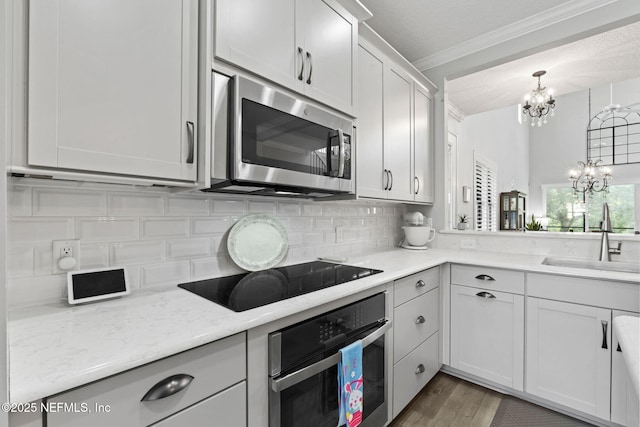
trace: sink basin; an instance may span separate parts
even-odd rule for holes
[[[551,257],[546,257],[541,264],[574,268],[581,268],[597,270],[601,270],[621,272],[640,273],[640,263],[621,262],[611,261],[608,262],[575,258]]]

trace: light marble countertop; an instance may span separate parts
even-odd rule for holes
[[[636,393],[636,399],[640,394],[640,318],[631,316],[620,316],[613,319],[613,326],[615,333],[619,340],[626,366],[632,383]]]
[[[426,251],[396,249],[388,251],[349,259],[345,264],[360,265],[383,270],[382,273],[246,311],[237,313],[177,287],[136,292],[128,297],[75,307],[62,303],[11,311],[8,324],[9,344],[10,401],[15,403],[33,401],[226,337],[366,290],[408,275],[448,262],[622,281],[639,282],[637,274],[588,270],[542,265],[543,256],[456,250],[431,249]]]

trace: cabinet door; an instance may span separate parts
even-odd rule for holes
[[[415,201],[429,203],[433,203],[434,199],[434,183],[433,146],[430,135],[431,130],[430,125],[430,106],[431,100],[426,90],[415,84],[414,95],[414,150],[413,165],[414,167],[412,187]]]
[[[414,197],[412,190],[413,178],[411,164],[411,121],[412,83],[411,78],[391,67],[385,67],[384,84],[384,167],[391,172],[391,180],[388,198],[398,200],[413,201]]]
[[[228,427],[246,427],[247,423],[246,398],[246,384],[244,381],[232,387],[200,402],[172,416],[153,425],[155,427],[205,427],[213,425]]]
[[[325,103],[345,112],[352,113],[354,101],[353,78],[353,66],[357,43],[357,21],[345,10],[333,0],[308,0],[304,3],[306,19],[304,23],[305,64],[305,94],[317,100]]]
[[[494,382],[523,392],[524,370],[524,296],[498,292],[491,290],[451,285],[451,366]]]
[[[223,59],[273,81],[293,89],[301,90],[303,86],[302,68],[304,60],[304,44],[296,32],[296,22],[302,19],[302,13],[296,0],[216,0],[216,27],[215,56]]]
[[[526,392],[604,419],[609,419],[610,413],[611,311],[595,307],[535,298],[527,298],[527,337]]]
[[[363,46],[359,46],[358,79],[358,98],[356,154],[357,194],[360,196],[378,198],[387,198],[385,187],[387,178],[384,173],[383,158],[383,119],[384,115],[383,94],[383,70],[384,66],[382,60]]]
[[[29,4],[29,56],[28,161],[29,165],[193,181],[196,177],[197,80],[198,0],[108,0],[97,3],[67,0],[32,0]]]
[[[629,382],[629,373],[626,367],[624,358],[622,353],[623,349],[619,347],[619,342],[614,331],[612,329],[612,345],[611,349],[612,353],[611,374],[611,421],[621,425],[629,425],[627,417],[627,386]],[[640,314],[631,312],[613,310],[612,315],[612,320],[619,316],[630,316],[639,317]]]

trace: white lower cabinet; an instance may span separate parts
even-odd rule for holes
[[[611,349],[611,310],[590,306],[530,297],[527,301],[527,336],[526,391],[534,395],[603,419],[610,419]]]
[[[484,289],[455,285],[451,285],[451,366],[482,378],[523,392],[524,370],[524,296]]]
[[[637,402],[632,402],[631,399],[637,399],[632,388],[628,394],[628,387],[632,386],[629,380],[629,372],[627,369],[623,355],[623,350],[620,346],[614,330],[612,330],[612,345],[611,349],[612,353],[611,368],[611,421],[618,424],[626,426],[638,426],[638,421]],[[640,314],[631,312],[614,310],[612,312],[612,321],[619,316],[629,316],[640,317]]]
[[[437,267],[394,281],[394,307],[393,326],[394,334],[393,357],[393,407],[392,414],[394,419],[415,396],[433,377],[440,370],[440,341],[439,337],[440,313],[439,307],[440,303],[439,268]]]
[[[187,426],[191,427],[208,426],[212,425],[212,418],[215,418],[215,425],[230,427],[247,427],[246,406],[246,383],[242,382],[234,386],[188,408],[172,416],[153,425],[153,427],[183,427]]]
[[[241,333],[131,370],[48,398],[48,404],[61,410],[55,412],[51,411],[46,414],[46,426],[51,427],[103,427],[121,426],[142,427],[151,425],[203,427],[214,424],[238,427],[246,425],[246,343],[245,334]]]

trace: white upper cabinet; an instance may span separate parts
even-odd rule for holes
[[[433,146],[430,135],[430,123],[431,101],[428,90],[422,87],[405,68],[393,61],[370,42],[361,40],[358,57],[358,85],[356,179],[358,197],[394,200],[415,203],[433,203]]]
[[[416,83],[414,86],[414,147],[413,164],[414,168],[413,175],[413,193],[415,202],[434,203],[434,182],[433,145],[431,142],[431,128],[430,124],[431,104],[431,99],[427,90],[426,90]]]
[[[388,174],[388,198],[398,200],[413,200],[413,179],[411,163],[411,143],[412,125],[411,116],[412,110],[411,106],[412,100],[412,82],[410,77],[393,67],[385,67],[384,85],[384,164]]]
[[[216,4],[216,29],[215,56],[224,60],[344,112],[352,114],[354,102],[353,75],[357,38],[357,20],[334,0],[277,0],[266,2],[262,0],[219,0]]]
[[[31,166],[186,181],[195,181],[197,177],[197,133],[198,0],[109,0],[94,2],[63,0],[31,0],[29,6],[28,137],[27,162]]]

